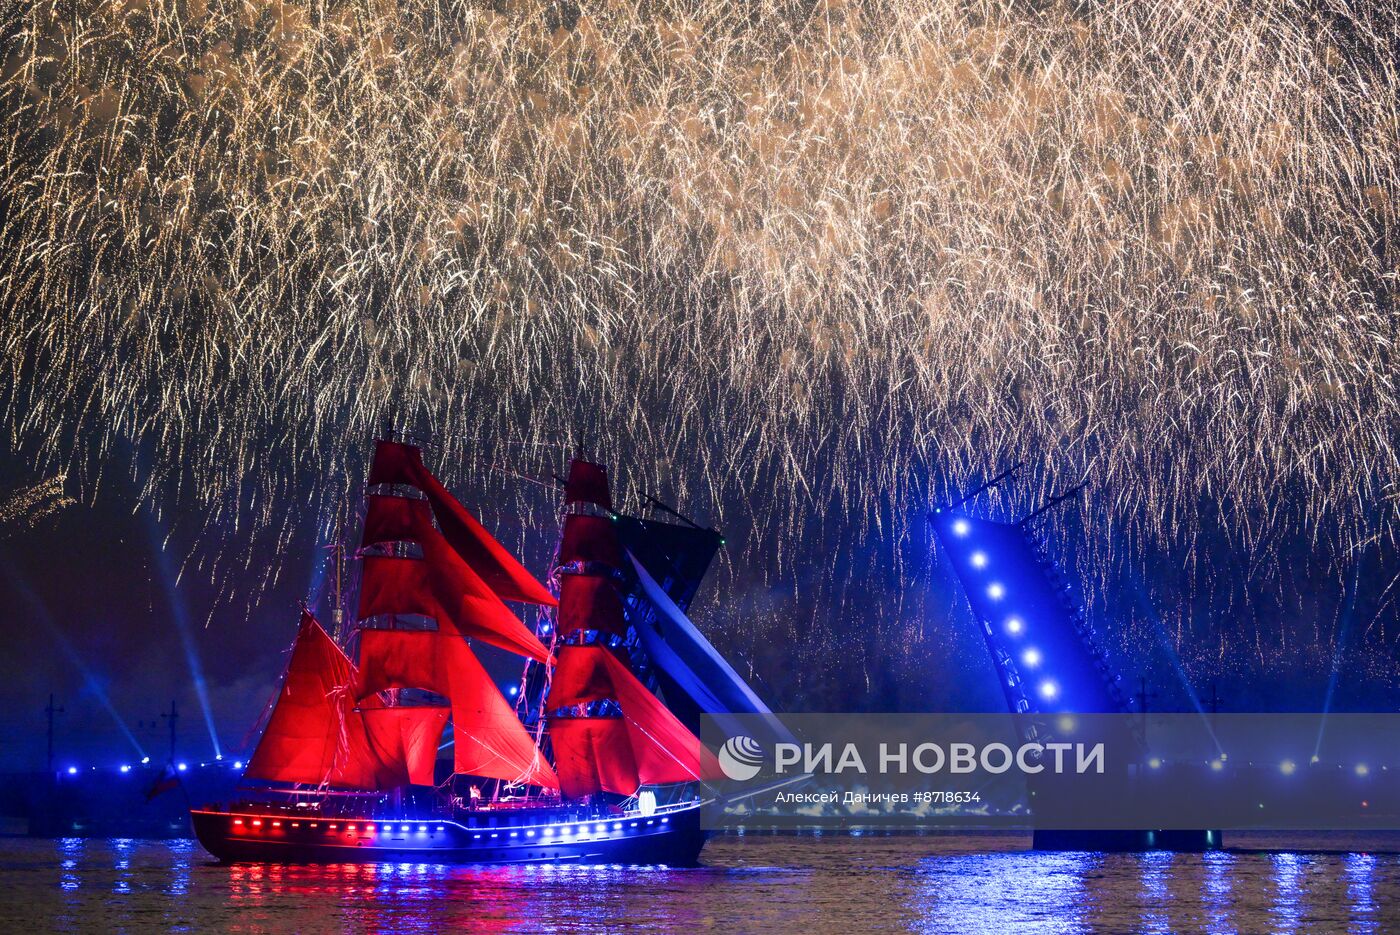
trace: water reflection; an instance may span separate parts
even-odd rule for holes
[[[705,850],[706,867],[687,869],[616,866],[457,867],[421,864],[302,866],[216,865],[193,842],[0,840],[0,917],[8,931],[169,929],[314,933],[480,931],[537,932],[702,931],[835,935],[869,932],[1332,932],[1377,933],[1400,930],[1400,858],[1392,854],[1038,854],[1016,838],[754,837],[716,839]]]

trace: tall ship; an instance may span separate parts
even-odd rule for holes
[[[716,760],[695,735],[701,714],[770,712],[686,617],[687,608],[723,539],[657,500],[647,502],[667,519],[628,516],[614,510],[607,472],[601,465],[574,459],[563,481],[562,528],[546,586],[529,573],[425,467],[420,446],[393,436],[377,442],[367,480],[357,598],[350,626],[337,605],[331,633],[305,608],[280,688],[246,769],[237,801],[190,809],[192,825],[201,844],[220,860],[279,862],[641,863],[693,864],[705,842],[699,814],[721,774]],[[520,681],[503,692],[477,656],[481,644],[523,658]],[[532,606],[529,627],[507,602]],[[450,769],[439,758],[450,747]]]

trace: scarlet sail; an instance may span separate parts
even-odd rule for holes
[[[377,442],[368,481],[369,485],[400,484],[415,487],[425,495],[445,539],[461,557],[500,598],[549,606],[555,605],[555,599],[462,505],[423,464],[418,447],[382,440]]]
[[[413,782],[430,783],[444,716],[434,709],[406,708],[391,717],[356,709],[354,697],[355,667],[315,619],[305,611],[273,713],[245,772],[246,777],[278,782],[324,784],[367,790],[390,789]],[[422,742],[425,735],[433,738],[431,743]]]
[[[477,638],[497,647],[545,662],[549,652],[447,542],[433,525],[424,502],[401,497],[370,496],[363,539],[365,545],[399,541],[415,542],[422,548],[422,558],[371,555],[364,557],[358,614],[359,620],[386,614],[418,614],[435,618],[441,630]]]
[[[361,668],[355,694],[363,698],[385,689],[419,688],[443,695],[451,700],[454,741],[454,772],[558,789],[559,782],[517,717],[468,646],[459,636],[431,631],[363,630],[361,634]]]
[[[719,776],[717,762],[698,740],[632,673],[628,664],[599,642],[585,644],[595,630],[600,640],[627,633],[622,603],[616,587],[622,553],[610,518],[598,514],[611,508],[606,471],[598,465],[576,460],[570,463],[565,496],[573,511],[566,517],[561,553],[559,634],[570,642],[561,648],[549,696],[549,706],[557,710],[604,700],[617,701],[623,717],[563,715],[550,719],[550,734],[564,795],[579,796],[603,791],[632,795],[640,784],[685,782]]]
[[[615,699],[621,709],[639,781],[644,784],[675,783],[720,777],[717,761],[692,733],[632,673],[628,667],[609,650],[597,645],[562,647],[550,694],[550,705],[563,707],[605,699]],[[557,719],[550,727],[562,723],[568,719]]]

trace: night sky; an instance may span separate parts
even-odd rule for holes
[[[1148,677],[1161,707],[1189,709],[1214,686],[1225,710],[1393,710],[1400,701],[1400,288],[1400,94],[1393,4],[1038,3],[1009,0],[763,3],[703,0],[634,4],[154,0],[122,4],[44,1],[6,6],[0,37],[0,495],[65,474],[71,508],[0,529],[0,765],[40,766],[47,694],[59,697],[62,756],[114,760],[135,755],[118,721],[153,755],[164,755],[159,713],[177,697],[188,756],[213,752],[190,661],[196,659],[219,742],[235,751],[273,691],[301,599],[323,597],[325,546],[354,523],[370,441],[390,425],[433,437],[426,463],[539,576],[558,531],[553,475],[576,455],[607,463],[624,510],[653,493],[723,531],[729,542],[692,610],[698,625],[776,708],[796,710],[996,710],[999,700],[976,628],[924,521],[928,509],[1019,463],[1024,473],[973,506],[1008,521],[1083,481],[1084,498],[1045,517],[1046,530],[1126,683]]]

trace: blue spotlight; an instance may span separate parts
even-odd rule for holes
[[[131,766],[127,764],[122,764],[119,768],[121,773],[125,774],[130,772]]]
[[[1364,763],[1358,763],[1354,769],[1356,775],[1363,778],[1369,774],[1369,767]]]
[[[1279,766],[1280,772],[1285,775],[1292,775],[1296,770],[1296,765],[1294,761],[1290,759],[1284,759]]]
[[[985,568],[988,562],[986,554],[981,551],[976,551],[971,554],[969,561],[973,567],[979,569]]]
[[[182,772],[188,770],[188,764],[184,762],[177,763],[177,770]]]
[[[1022,660],[1025,665],[1030,668],[1034,668],[1040,665],[1042,659],[1041,654],[1038,649],[1031,647],[1026,650],[1022,656]]]
[[[143,756],[140,762],[144,765],[149,764],[150,760],[150,756]]]
[[[518,686],[512,685],[507,689],[507,693],[509,697],[515,697],[518,693]]]
[[[236,760],[233,765],[235,769],[243,769],[243,762],[240,760]]]
[[[1219,771],[1223,770],[1224,762],[1221,758],[1217,758],[1210,761],[1210,768],[1214,771]]]
[[[70,766],[66,769],[69,775],[76,775],[78,772],[78,768],[75,766]]]
[[[1013,616],[1007,619],[1005,625],[1007,632],[1013,635],[1020,635],[1024,630],[1024,622],[1018,617]]]
[[[1162,760],[1158,757],[1154,756],[1148,760],[1148,765],[1150,768],[1155,770],[1161,768],[1162,764]]]
[[[999,600],[1005,596],[1005,587],[999,582],[992,582],[987,588],[986,594],[993,600]]]
[[[970,531],[970,524],[964,519],[957,519],[952,525],[952,530],[954,534],[960,537],[966,536]]]
[[[1050,680],[1045,680],[1039,684],[1039,692],[1042,698],[1046,700],[1053,700],[1058,697],[1060,691],[1058,685],[1054,682]]]

